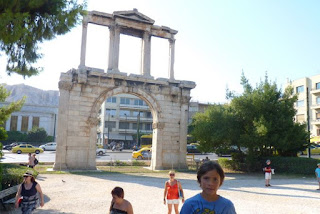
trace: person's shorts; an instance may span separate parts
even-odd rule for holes
[[[267,173],[266,171],[265,175],[265,179],[271,179],[271,173]]]
[[[320,177],[317,178],[317,179],[320,184]]]
[[[167,204],[179,204],[179,199],[167,199]]]

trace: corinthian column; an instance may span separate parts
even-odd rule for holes
[[[141,61],[141,74],[145,76],[151,76],[150,72],[151,62],[151,37],[149,32],[144,32],[142,40],[141,56],[142,54]]]
[[[88,23],[84,18],[82,25],[82,35],[81,48],[80,65],[79,67],[81,67],[85,66],[86,53],[86,49],[87,35],[87,31]]]
[[[175,49],[175,39],[169,39],[169,78],[170,80],[174,80],[174,65]]]

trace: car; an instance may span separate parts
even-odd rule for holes
[[[240,152],[239,149],[235,146],[231,146],[229,147],[221,147],[217,149],[216,149],[215,153],[220,157],[225,156],[231,156],[232,153],[246,153],[247,151],[247,149],[242,147]]]
[[[4,145],[3,147],[3,150],[11,150],[13,147],[19,145],[16,143],[12,143],[8,145]]]
[[[132,158],[140,160],[150,158],[151,156],[151,148],[149,147],[145,147],[137,151],[132,152]],[[149,156],[148,154],[149,152]]]
[[[56,144],[57,146],[56,142],[50,142],[48,143],[47,143],[43,145],[39,146],[39,148],[43,149],[45,151],[56,151]]]
[[[320,154],[320,145],[314,144],[313,144],[310,146],[311,150],[311,154],[316,155]],[[307,155],[308,153],[308,149],[305,149],[307,150],[301,152],[301,155]]]
[[[187,153],[200,153],[202,152],[198,150],[197,145],[187,145]]]
[[[107,150],[102,148],[97,148],[96,151],[96,155],[102,156],[102,155],[106,154]]]
[[[16,154],[27,153],[34,153],[38,154],[43,152],[44,150],[40,148],[32,146],[31,144],[20,144],[20,145],[13,147],[11,151],[13,152],[11,153],[18,153]]]

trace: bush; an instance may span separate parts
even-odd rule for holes
[[[275,169],[275,173],[295,174],[310,175],[314,175],[315,172],[314,172],[317,167],[317,163],[319,163],[320,161],[319,159],[304,158],[296,157],[267,157],[260,160],[261,164],[261,171],[264,166],[267,159],[271,160],[272,169],[273,168]]]
[[[36,171],[30,168],[27,168],[27,167],[14,164],[6,164],[4,163],[0,165],[0,172],[2,169],[2,173],[0,174],[0,178],[1,184],[0,184],[2,189],[0,190],[19,184],[23,182],[23,177],[22,175],[28,170],[32,170],[35,177],[39,174]]]

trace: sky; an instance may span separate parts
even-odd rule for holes
[[[320,74],[320,0],[284,0],[280,1],[272,0],[257,1],[253,0],[173,0],[88,0],[88,11],[94,10],[109,13],[116,11],[131,10],[135,7],[141,13],[155,20],[155,25],[167,26],[178,31],[175,37],[176,41],[175,52],[175,79],[193,81],[198,85],[191,92],[192,100],[207,103],[224,103],[226,88],[242,94],[240,79],[242,71],[253,87],[263,79],[267,73],[269,80],[277,82],[279,88],[283,88],[288,79],[293,80]],[[80,62],[80,51],[82,26],[80,25],[66,34],[40,44],[40,52],[43,53],[43,58],[37,62],[37,66],[43,67],[44,71],[37,76],[25,79],[17,75],[8,76],[5,69],[6,58],[3,52],[0,57],[0,83],[5,83],[10,85],[22,83],[45,90],[58,90],[58,83],[61,72],[66,72],[72,68],[77,68]],[[109,32],[108,28],[89,24],[88,33],[86,60],[86,66],[107,69],[108,59]],[[119,68],[122,72],[139,74],[141,41],[137,38],[121,35]],[[168,77],[169,42],[164,39],[152,37],[151,42],[151,75],[155,77]]]

